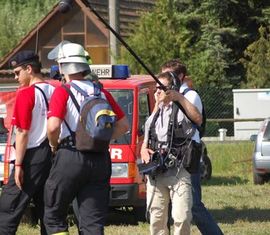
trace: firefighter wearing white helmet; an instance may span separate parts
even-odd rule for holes
[[[75,106],[73,101],[70,96],[72,94],[80,106],[83,101],[84,97],[78,89],[74,88],[74,84],[88,94],[93,94],[94,90],[94,86],[92,82],[83,77],[91,71],[86,57],[84,48],[78,44],[65,41],[61,43],[48,54],[48,58],[57,61],[59,65],[60,71],[64,76],[66,84],[56,88],[51,98],[49,107],[48,118],[48,137],[51,148],[55,155],[55,160],[48,179],[45,186],[45,214],[44,219],[47,230],[49,234],[68,234],[68,226],[66,219],[68,208],[71,202],[76,198],[78,202],[80,218],[80,229],[82,234],[87,234],[104,235],[104,226],[108,208],[111,168],[111,162],[108,150],[99,153],[93,152],[81,152],[76,149],[75,144],[74,135],[79,118],[79,113]],[[120,107],[106,90],[101,89],[102,97],[109,101],[117,118],[112,138],[116,138],[124,134],[128,129],[128,121]]]
[[[86,72],[90,73],[90,69],[88,61],[86,57],[86,52],[82,46],[78,44],[69,42],[67,41],[63,41],[48,54],[48,59],[55,60],[59,63],[61,71],[62,74],[66,75],[73,74],[81,72]]]

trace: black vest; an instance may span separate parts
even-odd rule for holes
[[[185,115],[181,122],[178,122],[177,116],[178,114],[179,108],[174,104],[172,104],[172,112],[170,116],[169,124],[168,125],[167,140],[168,141],[164,142],[159,141],[157,135],[156,131],[155,124],[160,114],[160,109],[155,113],[149,128],[149,134],[148,147],[153,150],[156,151],[167,146],[167,152],[171,152],[172,149],[176,150],[180,149],[182,145],[186,143],[186,141],[190,141],[195,132],[195,127],[194,129],[192,123],[185,118]]]

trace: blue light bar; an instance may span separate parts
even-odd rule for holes
[[[130,73],[128,65],[114,65],[112,66],[113,78],[124,79],[128,78],[130,75]]]

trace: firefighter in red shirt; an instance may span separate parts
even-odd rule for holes
[[[52,96],[48,116],[48,136],[52,150],[56,153],[51,172],[45,187],[45,222],[47,230],[49,234],[68,234],[68,225],[66,221],[67,211],[74,198],[76,198],[78,203],[80,218],[79,226],[82,234],[87,234],[104,235],[104,226],[108,208],[111,170],[111,161],[108,149],[103,152],[82,152],[77,150],[73,139],[70,132],[75,132],[79,117],[79,113],[74,104],[67,90],[62,86],[56,88]],[[84,48],[80,45],[75,43],[66,42],[60,44],[48,54],[48,59],[54,59],[58,62],[60,71],[64,76],[66,82],[65,86],[69,88],[79,105],[83,102],[84,98],[71,84],[71,82],[87,93],[92,95],[94,87],[93,83],[84,77],[90,73],[90,68],[85,56]],[[128,129],[128,121],[121,109],[107,91],[101,89],[102,96],[109,101],[117,118],[112,138],[116,138],[125,133]]]
[[[11,174],[7,185],[4,185],[0,199],[0,234],[7,235],[13,235],[15,234],[21,218],[31,199],[33,199],[38,217],[41,221],[41,234],[47,234],[42,221],[44,211],[43,194],[44,185],[49,173],[51,165],[51,151],[47,137],[46,131],[47,123],[47,102],[53,92],[54,87],[44,81],[41,72],[41,65],[39,61],[39,57],[32,51],[21,51],[11,59],[11,64],[16,79],[20,83],[20,88],[17,93],[12,120],[12,124],[16,127],[16,141],[15,145],[16,151],[16,155],[15,166]]]

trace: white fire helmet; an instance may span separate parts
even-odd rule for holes
[[[72,43],[68,41],[62,41],[61,43],[56,46],[53,50],[48,53],[48,59],[52,60],[56,60],[60,65],[61,67],[61,72],[64,74],[73,74],[81,72],[88,71],[88,69],[90,73],[90,68],[86,57],[84,48],[79,44],[75,43]]]

